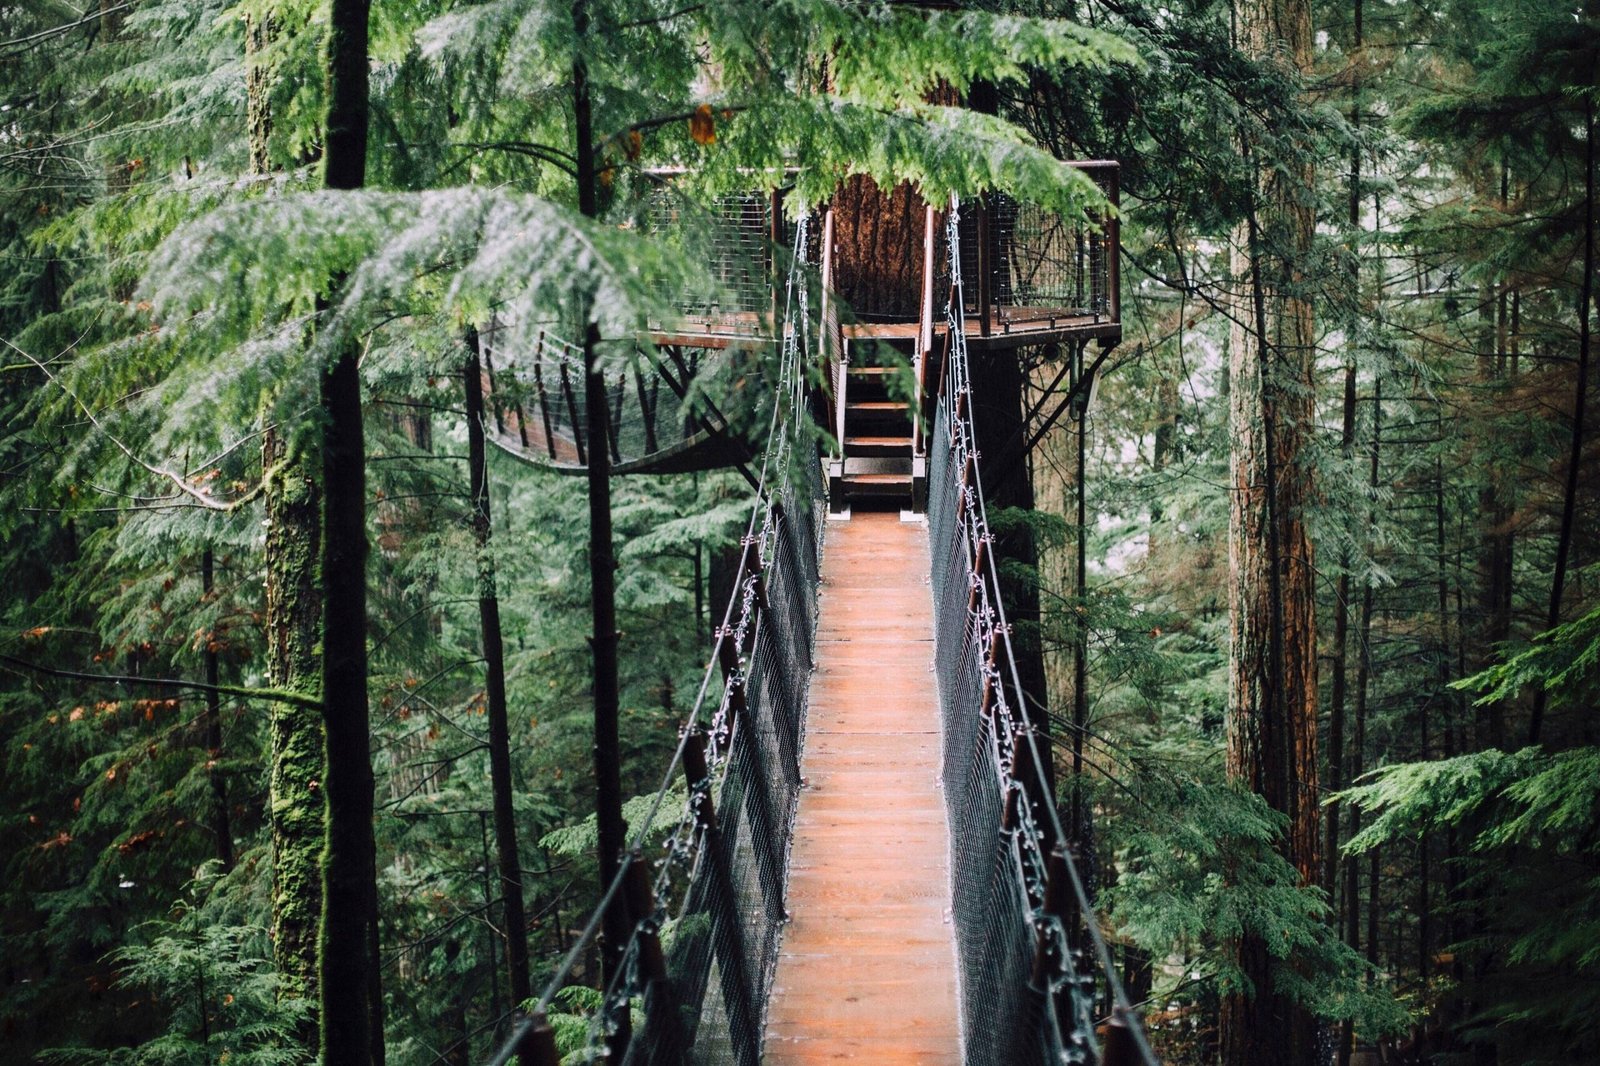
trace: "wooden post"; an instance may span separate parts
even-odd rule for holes
[[[717,826],[714,803],[709,784],[709,767],[707,757],[707,733],[702,727],[691,727],[684,744],[683,767],[686,781],[692,791],[699,790],[701,794],[695,812],[697,824],[706,834],[715,833]]]
[[[982,195],[978,200],[978,336],[989,336],[990,324],[989,320],[990,310],[989,303],[995,297],[991,290],[994,286],[994,262],[989,262],[989,197]]]
[[[636,366],[634,370],[635,385],[644,429],[646,451],[651,454],[659,449],[656,433],[655,422],[655,409],[647,392],[642,373]]]
[[[780,254],[785,244],[782,221],[782,190],[774,188],[770,194],[768,227],[769,251],[768,255],[771,298],[771,318],[773,325],[773,335],[776,341],[781,344],[785,326],[781,319],[785,304],[785,287],[786,277]]]
[[[639,966],[647,982],[665,981],[667,977],[666,963],[659,935],[650,921],[655,912],[654,893],[649,881],[647,866],[641,851],[635,847],[629,854],[624,888],[629,916],[635,927],[635,936],[639,946]]]
[[[549,400],[542,373],[542,352],[546,333],[541,329],[537,342],[534,363],[534,369],[536,389],[539,402],[547,452],[551,459],[556,458],[555,443],[549,407]]]
[[[586,453],[585,436],[578,418],[575,397],[566,363],[562,363],[560,372],[562,389],[568,412],[579,463],[586,464]]]
[[[925,409],[927,405],[926,372],[928,356],[932,346],[934,306],[935,236],[938,226],[938,215],[929,204],[925,209],[925,223],[919,332],[914,354],[915,393],[913,407],[913,453],[919,457],[925,455]]]
[[[729,730],[745,714],[747,707],[744,686],[738,672],[740,651],[736,627],[719,627],[717,634],[719,662],[728,692]]]
[[[1118,1006],[1113,1011],[1104,1028],[1100,1066],[1139,1066],[1142,1060],[1125,1008]]]

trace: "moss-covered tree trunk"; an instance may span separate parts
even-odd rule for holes
[[[1283,159],[1262,160],[1253,133],[1243,132],[1241,148],[1256,177],[1247,222],[1237,237],[1234,269],[1243,297],[1236,311],[1230,346],[1230,679],[1227,722],[1229,775],[1288,818],[1282,850],[1306,885],[1319,880],[1316,653],[1313,558],[1304,512],[1313,492],[1308,438],[1314,427],[1315,359],[1312,307],[1302,293],[1314,230],[1311,167]],[[1225,997],[1220,1017],[1221,1060],[1229,1066],[1298,1066],[1311,1063],[1316,1036],[1310,1015],[1278,992],[1277,973],[1294,961],[1275,957],[1262,937],[1249,933],[1234,945],[1237,961],[1252,987]],[[1240,48],[1259,61],[1292,63],[1291,76],[1306,72],[1311,58],[1310,8],[1306,0],[1240,0]]]
[[[324,515],[322,550],[324,621],[321,659],[327,759],[323,779],[326,809],[322,915],[319,957],[322,1056],[325,1063],[355,1066],[382,1061],[381,999],[375,978],[376,856],[372,822],[374,807],[368,712],[366,487],[359,348],[347,340],[321,378]],[[368,0],[331,0],[328,37],[328,104],[325,127],[324,187],[331,190],[353,190],[363,187],[369,122],[368,87]]]
[[[273,875],[271,934],[280,998],[309,1000],[296,1036],[307,1060],[315,1054],[318,1039],[317,942],[321,905],[321,853],[323,846],[323,800],[320,785],[325,754],[321,715],[310,707],[274,702],[269,705],[268,817],[272,841]],[[319,649],[322,603],[319,576],[322,513],[319,479],[311,463],[280,429],[269,424],[263,435],[261,458],[266,519],[264,544],[266,669],[269,686],[315,696],[321,689]],[[270,95],[273,73],[264,56],[273,39],[274,23],[266,17],[251,22],[246,33],[246,99],[251,174],[264,175],[272,168],[268,144],[273,121]]]

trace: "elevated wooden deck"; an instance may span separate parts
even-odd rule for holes
[[[792,921],[785,929],[768,1016],[764,1061],[772,1066],[829,1062],[957,1064],[960,1060],[955,953],[949,909],[948,826],[939,783],[941,738],[933,663],[933,623],[926,525],[901,521],[896,513],[857,513],[850,521],[830,525],[823,571],[816,674],[812,680],[802,772],[808,784],[801,794],[789,875],[788,906]]]
[[[1046,308],[1022,308],[996,312],[986,335],[976,314],[963,320],[969,347],[975,350],[1006,349],[1083,339],[1119,342],[1123,331],[1121,320]],[[712,349],[769,344],[770,325],[755,313],[730,313],[715,319],[685,319],[652,328],[649,335],[653,344]],[[842,336],[849,339],[865,338],[912,341],[919,335],[921,328],[917,322],[851,323],[841,327]],[[937,342],[948,330],[942,319],[932,329]]]

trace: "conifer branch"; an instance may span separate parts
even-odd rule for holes
[[[145,461],[134,452],[131,447],[109,431],[89,406],[42,361],[21,348],[8,338],[0,338],[3,343],[45,374],[51,383],[63,391],[82,412],[91,425],[100,432],[129,460],[143,469],[152,476],[172,484],[180,495],[187,497],[206,509],[229,513],[248,503],[264,492],[264,482],[238,499],[227,502],[221,501],[206,491],[195,487],[181,474]],[[165,497],[152,502],[163,502],[174,497]],[[237,443],[222,454],[237,448]],[[138,498],[143,502],[148,498]]]
[[[60,24],[23,36],[0,42],[0,49],[21,48],[69,33],[73,30],[99,20],[109,15],[115,14],[133,8],[133,3],[131,1],[105,7],[96,6],[75,21]]]
[[[249,699],[256,699],[283,703],[320,710],[323,704],[320,698],[290,691],[223,684],[212,685],[203,682],[170,678],[154,678],[129,675],[112,675],[59,669],[27,661],[5,653],[0,653],[0,663],[16,669],[56,678],[110,684],[139,685],[206,692]]]

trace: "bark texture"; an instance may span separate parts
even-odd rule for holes
[[[834,289],[861,321],[914,320],[920,309],[926,202],[906,183],[885,192],[868,176],[855,175],[840,184],[831,203],[834,217]]]
[[[1315,356],[1312,309],[1303,295],[1302,265],[1309,259],[1315,215],[1304,191],[1311,187],[1311,172],[1260,167],[1250,216],[1237,241],[1233,268],[1242,292],[1230,344],[1230,490],[1230,670],[1227,767],[1231,776],[1289,818],[1282,850],[1305,884],[1320,877],[1317,796],[1317,695],[1313,557],[1303,513],[1313,491],[1309,457],[1303,457],[1313,424]],[[1309,1015],[1276,992],[1276,972],[1293,961],[1274,958],[1260,938],[1246,935],[1236,947],[1238,961],[1252,988],[1225,998],[1221,1015],[1221,1060],[1231,1066],[1274,1066],[1312,1062],[1315,1036]],[[1264,62],[1288,62],[1303,74],[1311,57],[1310,9],[1306,0],[1240,0],[1240,47]],[[1242,149],[1248,161],[1256,154],[1251,133],[1244,132]]]
[[[316,952],[322,900],[323,797],[320,788],[325,753],[321,716],[310,708],[274,702],[269,705],[268,813],[272,839],[273,877],[271,932],[280,998],[309,1000],[296,1039],[308,1060],[317,1048],[319,1023]],[[271,687],[317,696],[321,687],[319,650],[322,604],[319,576],[322,518],[320,485],[311,462],[270,424],[264,433],[261,456],[266,517],[265,566],[266,672]],[[270,94],[273,73],[264,56],[276,33],[273,19],[251,20],[245,36],[246,98],[251,174],[264,175],[272,168],[267,146],[273,121]]]

